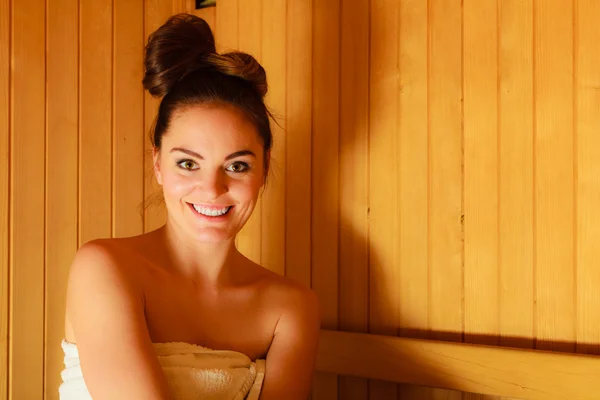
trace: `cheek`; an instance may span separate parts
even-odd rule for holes
[[[170,172],[163,175],[163,189],[165,197],[178,197],[189,192],[194,189],[195,184],[193,180],[188,177],[183,176],[177,173]]]
[[[260,179],[251,178],[247,180],[241,181],[232,181],[229,185],[229,192],[233,198],[234,197],[240,200],[249,201],[257,198],[259,194],[262,185]]]

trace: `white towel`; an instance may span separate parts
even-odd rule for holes
[[[236,351],[213,350],[203,347],[186,343],[154,343],[154,348],[161,366],[167,379],[174,400],[192,400],[201,399],[224,400],[257,400],[261,390],[265,369],[265,360],[257,360],[253,362],[245,355]],[[65,354],[64,359],[65,369],[60,373],[63,381],[59,388],[60,400],[92,400],[81,373],[78,350],[76,345],[63,340],[61,344]]]

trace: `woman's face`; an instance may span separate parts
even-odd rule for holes
[[[254,125],[237,109],[230,105],[190,107],[173,115],[169,128],[163,137],[161,150],[154,153],[154,164],[156,177],[163,190],[169,220],[193,238],[202,242],[217,243],[234,237],[248,220],[254,208],[261,188],[264,182],[264,152],[262,142]]]

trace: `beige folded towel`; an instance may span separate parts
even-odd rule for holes
[[[265,360],[252,361],[245,355],[236,351],[214,350],[186,343],[155,343],[154,348],[171,390],[174,400],[190,400],[203,399],[226,400],[258,400],[265,372]],[[59,389],[60,400],[87,400],[91,399],[83,378],[80,366],[78,351],[76,345],[63,340],[61,344],[65,355],[64,361],[65,369],[60,373],[63,381]]]

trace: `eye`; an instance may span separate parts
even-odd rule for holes
[[[197,169],[196,167],[195,169],[196,164],[194,161],[187,159],[183,160],[181,160],[177,162],[177,165],[181,168],[185,170],[191,171]]]
[[[237,162],[233,163],[226,169],[231,172],[238,173],[245,172],[249,167],[247,163],[241,162]]]

